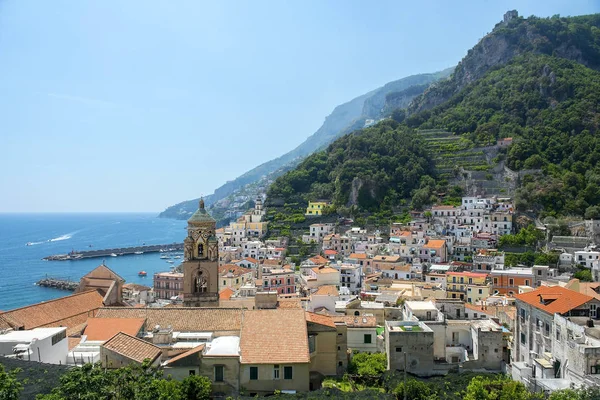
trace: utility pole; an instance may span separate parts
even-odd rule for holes
[[[403,376],[404,385],[403,383],[404,389],[404,400],[407,400],[407,387],[406,382],[407,370],[407,354],[408,353],[404,352],[404,378]]]

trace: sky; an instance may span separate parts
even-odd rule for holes
[[[600,12],[600,0],[437,1],[289,0],[188,1],[114,0],[80,1],[0,0],[0,212],[69,212],[160,211],[174,203],[212,193],[219,186],[258,165],[290,151],[315,132],[335,106],[392,81],[414,74],[433,72],[455,65],[511,8],[526,16],[578,15]]]

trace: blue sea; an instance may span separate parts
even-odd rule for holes
[[[47,276],[77,280],[103,262],[103,258],[96,258],[71,261],[43,261],[43,257],[55,254],[65,254],[73,250],[85,250],[124,247],[140,245],[163,244],[182,242],[186,235],[186,221],[156,218],[156,214],[138,213],[125,213],[69,214],[53,213],[51,214],[0,214],[0,310],[4,311],[67,295],[72,292],[36,286],[35,282]],[[160,253],[139,254],[104,258],[106,265],[125,279],[127,283],[138,283],[151,286],[154,272],[169,271],[172,265],[177,266],[179,259],[173,265],[160,258]],[[138,277],[139,270],[146,270],[147,277]]]

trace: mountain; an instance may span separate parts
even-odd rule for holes
[[[489,70],[506,64],[515,57],[527,53],[542,54],[569,59],[593,69],[600,68],[600,35],[598,28],[600,21],[600,14],[563,18],[556,16],[549,18],[530,17],[526,19],[519,17],[516,11],[510,11],[505,14],[503,22],[498,23],[493,30],[474,46],[456,67],[450,79],[428,88],[422,95],[417,97],[408,108],[408,113],[413,114],[430,109],[443,103],[459,92],[467,85],[482,77]]]
[[[228,197],[236,197],[237,192],[248,192],[247,184],[262,187],[264,182],[268,182],[295,166],[308,155],[326,146],[338,137],[371,124],[389,114],[388,96],[392,96],[397,103],[406,106],[416,96],[422,93],[431,83],[447,77],[452,73],[453,67],[439,72],[414,75],[390,83],[336,107],[331,114],[327,116],[322,126],[295,149],[277,158],[260,165],[218,188],[213,194],[204,198],[207,206],[217,205],[217,208],[224,208],[216,203]],[[196,209],[198,199],[193,199],[169,207],[158,216],[162,217],[184,219],[188,218]],[[231,203],[230,199],[226,200],[227,208]]]
[[[392,112],[393,121],[386,121],[336,140],[325,150],[308,157],[295,169],[278,178],[269,188],[267,204],[278,210],[277,223],[290,221],[289,215],[297,215],[309,200],[328,199],[333,203],[327,212],[358,217],[391,217],[397,209],[412,202],[414,209],[438,201],[453,202],[463,191],[472,189],[466,183],[476,175],[504,191],[502,185],[518,187],[515,200],[518,209],[545,215],[575,215],[600,219],[600,71],[600,15],[565,18],[514,18],[507,18],[469,52],[449,79],[433,85],[411,103],[407,112]],[[388,101],[391,105],[397,95],[388,95]],[[399,154],[397,158],[389,152],[390,147]]]

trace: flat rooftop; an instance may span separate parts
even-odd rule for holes
[[[430,301],[407,301],[406,300],[405,305],[414,311],[437,311],[437,309],[434,304]]]
[[[221,336],[223,337],[218,337],[212,340],[212,342],[206,344],[206,350],[204,354],[207,356],[239,356],[240,350],[240,338],[236,336]]]
[[[0,335],[0,342],[30,342],[34,339],[45,339],[61,332],[62,331],[66,331],[67,327],[57,327],[53,328],[36,328],[32,330],[12,331],[5,334]]]

